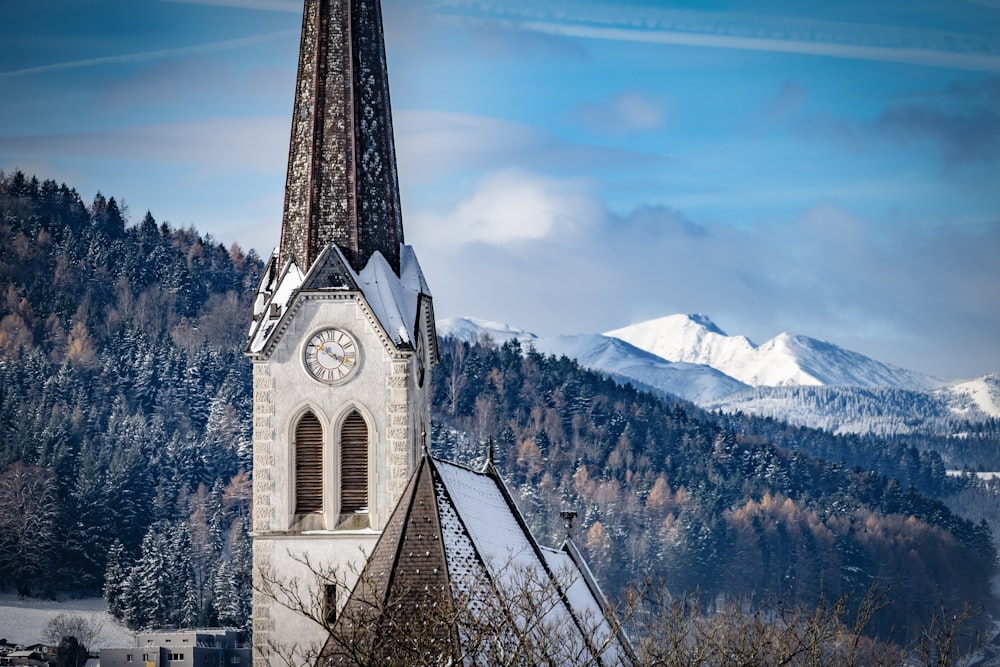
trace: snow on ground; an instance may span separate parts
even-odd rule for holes
[[[1000,478],[1000,471],[991,471],[987,472],[975,472],[976,477],[981,480],[988,481],[996,478]],[[966,471],[960,470],[947,470],[946,472],[948,476],[959,477],[964,475]]]
[[[11,643],[26,645],[43,642],[46,627],[50,620],[60,614],[85,617],[93,623],[100,623],[102,627],[101,637],[88,649],[96,651],[102,648],[135,646],[135,638],[131,631],[121,625],[108,614],[106,602],[101,598],[72,599],[63,601],[45,600],[32,598],[20,599],[14,594],[2,594],[0,598],[0,637]]]

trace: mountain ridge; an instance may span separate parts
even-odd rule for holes
[[[1000,417],[1000,372],[952,382],[889,364],[819,339],[785,332],[759,345],[744,336],[730,336],[704,314],[675,314],[597,334],[578,334],[542,337],[513,326],[474,318],[452,318],[438,322],[439,334],[472,341],[485,333],[498,344],[514,339],[543,353],[571,357],[588,368],[653,391],[678,396],[707,409],[745,412],[839,433],[892,435],[927,430],[945,436],[955,418],[978,422]]]
[[[672,315],[605,332],[609,336],[630,342],[640,348],[669,360],[709,365],[750,386],[842,385],[927,390],[939,388],[947,383],[936,378],[881,362],[826,341],[803,335],[784,332],[757,346],[746,336],[728,336],[706,316],[700,315]]]

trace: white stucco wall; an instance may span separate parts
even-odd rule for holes
[[[259,585],[264,572],[284,581],[296,580],[311,591],[302,593],[307,599],[322,590],[314,570],[335,572],[339,578],[338,603],[342,605],[398,500],[415,465],[429,422],[429,370],[423,388],[417,388],[414,352],[397,350],[382,330],[359,292],[335,292],[300,293],[289,307],[284,330],[279,329],[260,355],[254,356],[254,576]],[[367,520],[355,516],[351,530],[340,530],[339,492],[339,424],[354,409],[365,418],[369,431],[369,502]],[[306,410],[311,410],[323,425],[324,512],[303,517],[294,515],[294,455],[291,444],[296,423]],[[324,628],[258,592],[254,597],[254,665],[268,665],[263,652],[269,645],[297,643],[304,647],[324,642]],[[303,364],[303,347],[314,333],[333,326],[353,335],[360,349],[358,369],[347,382],[332,386],[313,379]]]

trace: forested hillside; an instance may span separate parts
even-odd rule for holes
[[[135,225],[114,200],[98,195],[87,205],[73,189],[16,175],[0,176],[0,587],[34,595],[105,591],[113,612],[131,626],[245,624],[248,614],[251,372],[241,350],[262,262],[254,255],[145,216]],[[661,576],[673,592],[699,590],[708,602],[722,595],[786,594],[804,602],[884,586],[896,604],[877,618],[876,630],[910,632],[939,608],[988,602],[989,580],[996,566],[989,530],[952,514],[936,497],[959,494],[971,505],[967,480],[946,478],[940,456],[907,443],[841,437],[740,415],[725,417],[616,384],[571,362],[507,346],[444,340],[441,364],[434,370],[434,450],[440,456],[480,466],[493,439],[496,462],[543,541],[558,543],[564,534],[560,509],[578,510],[575,538],[612,594],[635,581]]]
[[[599,577],[612,591],[647,578],[663,577],[672,591],[699,590],[709,601],[720,594],[755,599],[776,591],[808,604],[825,595],[854,594],[856,600],[872,585],[886,585],[895,604],[877,619],[877,630],[905,633],[929,618],[940,605],[959,610],[965,604],[988,603],[988,583],[996,561],[988,529],[952,514],[945,505],[912,487],[911,483],[946,492],[948,483],[938,457],[901,446],[871,458],[877,472],[842,465],[841,456],[861,460],[869,444],[807,429],[795,429],[767,420],[718,417],[681,402],[668,403],[580,368],[575,362],[523,351],[515,340],[497,348],[485,341],[471,344],[448,339],[442,344],[442,362],[435,372],[435,440],[441,454],[475,465],[483,463],[488,439],[493,438],[496,460],[538,533],[554,543],[564,535],[560,509],[578,510],[577,536]],[[833,462],[809,457],[809,446],[830,453],[837,442],[842,446]]]
[[[709,408],[729,412],[747,412],[760,415],[780,416],[783,420],[837,433],[870,434],[884,438],[909,441],[920,449],[938,451],[950,467],[1000,470],[1000,420],[979,414],[975,420],[954,411],[955,396],[944,391],[928,392],[901,389],[842,386],[780,386],[776,387],[760,387],[732,394],[704,405]]]
[[[127,589],[121,602],[154,615],[136,622],[220,621],[218,610],[245,607],[246,583],[233,572],[244,569],[249,553],[244,522],[249,510],[250,423],[251,395],[249,365],[242,356],[243,332],[260,269],[258,258],[183,229],[157,223],[150,214],[131,227],[116,201],[98,194],[88,206],[75,191],[51,181],[40,183],[19,173],[0,178],[0,584],[28,595],[77,590],[100,591],[111,553],[118,586]],[[168,586],[190,595],[182,615],[148,605],[151,598],[177,596]]]

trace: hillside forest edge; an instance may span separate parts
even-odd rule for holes
[[[243,352],[251,302],[263,265],[256,253],[145,216],[133,225],[124,206],[98,193],[88,206],[73,188],[17,173],[0,175],[0,589],[36,596],[104,594],[112,614],[130,627],[250,626],[251,371]],[[433,377],[433,453],[466,465],[481,467],[492,440],[496,462],[535,533],[544,543],[559,544],[565,532],[561,509],[579,512],[573,535],[611,599],[639,581],[659,581],[675,594],[697,591],[706,604],[728,599],[762,600],[776,594],[806,604],[847,594],[858,601],[875,585],[893,601],[868,628],[877,635],[907,642],[941,609],[977,608],[984,625],[997,606],[990,587],[997,571],[997,535],[1000,530],[1000,482],[945,474],[967,463],[962,448],[942,437],[841,436],[741,414],[709,413],[683,401],[657,397],[582,369],[572,360],[541,355],[517,344],[444,339]],[[970,460],[1000,469],[1000,422],[977,425],[967,450]]]

